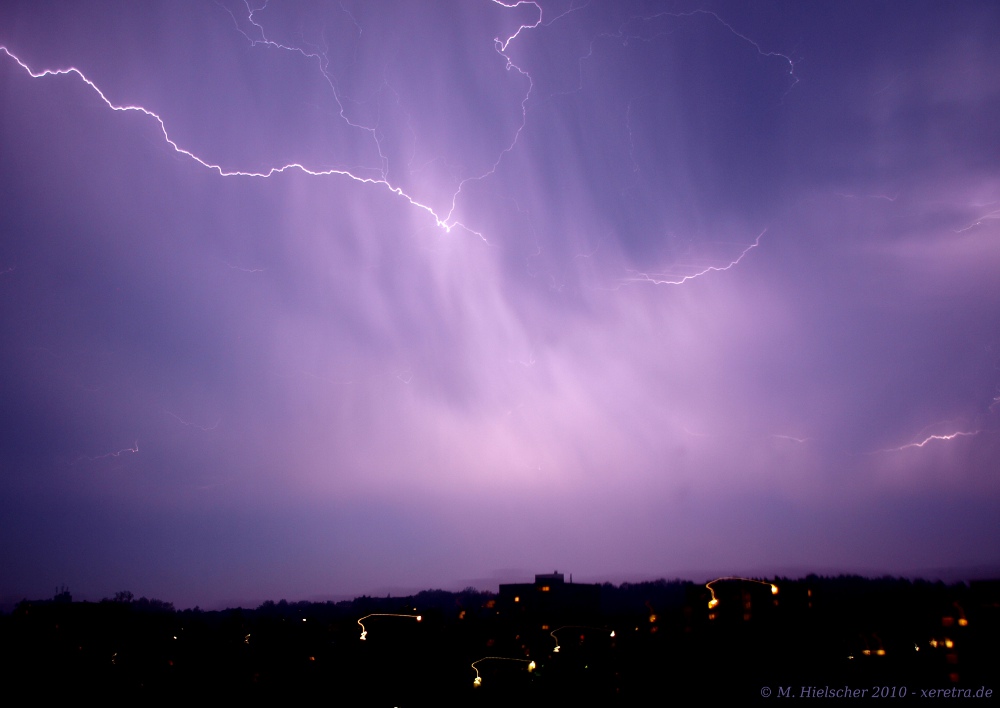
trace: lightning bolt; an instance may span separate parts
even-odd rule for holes
[[[194,427],[205,432],[207,432],[215,429],[221,424],[221,419],[217,420],[216,423],[208,427],[199,425],[195,423],[190,422],[171,412],[163,409],[163,412],[172,417],[186,427]]]
[[[982,216],[970,224],[960,229],[954,230],[956,234],[965,232],[975,228],[984,224],[984,222],[997,220],[1000,219],[1000,209],[997,209]]]
[[[137,454],[139,451],[137,439],[133,446],[116,451],[111,452],[96,456],[92,456],[82,455],[69,464],[75,465],[83,461],[95,462],[103,459],[120,457],[126,453],[130,453]]]
[[[255,273],[261,273],[267,270],[264,268],[250,268],[244,267],[227,262],[223,261],[230,269],[252,274]]]
[[[839,193],[838,191],[837,195],[849,199],[876,199],[894,202],[900,197],[898,191],[895,196],[891,196],[882,194],[867,194],[861,195],[846,193]]]
[[[731,25],[714,12],[706,10],[700,9],[685,13],[679,13],[680,17],[702,14],[708,15],[724,26],[734,35],[752,46],[760,56],[767,58],[779,58],[788,64],[788,74],[791,78],[792,82],[785,94],[786,96],[800,80],[795,73],[795,65],[793,60],[788,55],[778,52],[763,50],[759,44],[745,35],[739,32]]]
[[[928,444],[936,440],[945,441],[953,440],[960,437],[969,437],[977,435],[982,431],[977,430],[975,431],[960,431],[949,434],[937,434],[931,435],[919,442],[910,443],[899,447],[878,450],[877,452],[897,452],[912,448],[923,448]]]
[[[626,28],[633,23],[649,23],[657,19],[667,17],[677,19],[684,19],[701,15],[710,17],[739,39],[748,44],[761,56],[767,58],[775,58],[783,60],[788,66],[788,75],[793,80],[784,94],[785,97],[798,84],[800,79],[795,73],[795,65],[793,59],[784,53],[772,51],[765,51],[760,44],[737,30],[713,11],[702,9],[697,9],[692,11],[682,12],[664,12],[643,16],[632,16],[620,24],[617,32],[597,34],[591,41],[589,51],[578,59],[578,67],[582,67],[582,62],[589,59],[593,56],[595,42],[601,38],[608,38],[620,40],[626,47],[631,40],[648,41],[660,36],[667,35],[666,31],[658,32],[650,37],[644,37],[637,34],[629,34]],[[579,73],[580,79],[577,90],[582,90],[582,68]]]
[[[803,444],[809,441],[809,438],[800,438],[788,435],[780,434],[770,434],[771,437]]]
[[[754,242],[747,246],[734,260],[723,266],[709,266],[695,273],[678,277],[667,274],[651,274],[629,270],[634,275],[623,280],[622,283],[647,282],[656,285],[680,285],[713,272],[724,272],[739,264],[750,251],[758,247],[762,236],[768,229],[764,229],[757,237]]]

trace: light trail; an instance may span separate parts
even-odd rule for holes
[[[593,626],[581,625],[565,625],[553,630],[549,633],[555,642],[555,646],[553,650],[554,653],[560,653],[560,645],[556,633],[564,629],[576,628],[577,629],[589,629],[607,632],[607,628]],[[611,630],[608,638],[615,638],[615,631]]]
[[[411,618],[415,619],[418,623],[422,621],[422,616],[420,615],[390,613],[373,613],[360,618],[357,622],[361,629],[360,640],[365,641],[367,637],[367,631],[362,621],[372,617],[388,617]]]
[[[535,661],[528,659],[522,659],[506,657],[492,656],[487,656],[472,662],[471,666],[474,670],[476,674],[472,684],[476,687],[480,687],[482,684],[482,679],[479,670],[476,665],[483,661],[492,660],[508,661],[526,663],[528,672],[531,672],[535,670],[536,666]]]
[[[719,605],[719,601],[716,596],[714,588],[712,587],[715,583],[723,581],[738,581],[754,583],[769,586],[772,595],[778,594],[779,590],[777,585],[764,581],[754,579],[735,576],[727,576],[714,579],[704,585],[711,592],[711,598],[708,604],[708,609],[713,609]]]

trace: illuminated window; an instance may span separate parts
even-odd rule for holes
[[[550,590],[550,586],[549,586],[545,585],[547,586],[542,586],[540,589],[541,592],[549,592]]]
[[[514,601],[516,603],[520,602],[520,598],[519,596],[515,596]]]

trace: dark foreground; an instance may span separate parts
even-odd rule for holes
[[[723,705],[767,704],[792,698],[834,704],[847,694],[850,703],[890,699],[893,705],[936,702],[996,705],[1000,679],[1000,582],[948,585],[895,579],[809,578],[798,580],[722,580],[709,587],[682,581],[613,585],[564,587],[537,583],[506,587],[500,593],[427,591],[408,598],[362,598],[342,603],[267,603],[256,609],[175,611],[168,603],[133,599],[126,593],[99,603],[73,603],[67,592],[48,602],[22,602],[12,614],[0,617],[0,646],[8,695],[22,694],[32,702],[50,698],[96,697],[108,701],[212,698],[255,702],[322,699],[326,704],[386,706],[429,705],[688,705],[724,701]]]

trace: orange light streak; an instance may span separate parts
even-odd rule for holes
[[[735,576],[727,576],[714,579],[705,584],[706,588],[710,591],[712,597],[708,603],[708,609],[714,609],[719,603],[714,591],[713,584],[722,581],[739,581],[750,582],[769,586],[771,591],[772,595],[778,594],[779,590],[777,585],[764,581],[754,579]]]
[[[421,615],[404,614],[386,613],[373,613],[360,618],[357,622],[362,629],[360,637],[362,641],[366,640],[367,632],[363,623],[363,621],[371,617],[391,617],[412,618],[419,622],[423,620]]]
[[[523,659],[507,657],[491,656],[487,656],[472,662],[471,666],[477,674],[473,681],[473,685],[478,688],[482,683],[482,678],[476,665],[482,661],[491,660],[511,661],[525,663],[527,664],[527,669],[530,673],[535,670],[536,666],[535,661],[528,659]]]
[[[603,631],[608,631],[606,628],[593,626],[579,625],[565,625],[549,632],[555,642],[555,646],[553,650],[554,653],[560,653],[560,646],[556,633],[564,629],[570,628],[589,629]],[[614,638],[616,633],[612,630],[609,635],[610,638]]]

